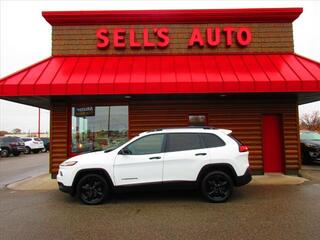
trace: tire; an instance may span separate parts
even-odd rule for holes
[[[33,150],[31,151],[35,154],[37,154],[41,151],[39,150]]]
[[[104,178],[100,175],[96,174],[88,174],[86,175],[80,179],[77,185],[77,196],[84,204],[91,205],[95,205],[103,203],[107,198],[108,197],[110,192],[110,188],[108,184]]]
[[[24,154],[25,153],[26,154],[30,154],[31,152],[31,148],[30,147],[26,147],[25,150]]]
[[[5,157],[5,158],[10,156],[10,151],[7,149],[2,149],[1,153],[1,157]]]
[[[20,156],[21,152],[14,152],[13,155],[16,156]]]
[[[42,150],[41,148],[41,152],[44,153],[48,151],[48,150],[45,146]]]
[[[202,180],[201,185],[201,191],[204,197],[210,202],[218,203],[225,202],[229,199],[232,194],[233,190],[233,182],[229,175],[224,172],[220,171],[212,171],[207,174]]]

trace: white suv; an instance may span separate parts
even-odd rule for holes
[[[39,153],[40,151],[44,149],[44,145],[43,141],[39,138],[35,138],[32,137],[28,138],[22,138],[25,144],[25,154],[30,154],[31,152],[35,153]]]
[[[129,187],[135,187],[145,185],[153,186],[158,185],[165,186],[178,183],[185,184],[191,187],[200,189],[204,197],[210,202],[224,202],[231,196],[234,186],[240,186],[251,182],[251,173],[248,160],[248,149],[232,136],[230,130],[216,129],[207,127],[194,128],[159,129],[142,133],[117,148],[75,156],[63,162],[60,166],[57,178],[59,189],[79,198],[84,204],[99,204],[109,197],[113,191]]]

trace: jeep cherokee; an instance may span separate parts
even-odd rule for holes
[[[69,193],[73,196],[77,196],[84,204],[97,204],[101,203],[110,196],[112,192],[122,188],[150,185],[166,186],[171,183],[184,183],[200,190],[203,196],[210,202],[225,202],[231,196],[234,186],[240,186],[251,182],[251,173],[248,160],[248,148],[232,136],[230,130],[209,128],[209,127],[160,129],[142,133],[117,148],[75,156],[65,161],[60,165],[57,177],[58,184],[61,191]]]

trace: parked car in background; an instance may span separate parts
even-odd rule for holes
[[[32,137],[28,138],[22,138],[25,144],[25,154],[30,154],[31,152],[34,153],[38,153],[44,149],[44,145],[43,140],[42,142],[40,138],[35,138]]]
[[[316,132],[310,131],[301,131],[300,134],[301,154],[302,162],[306,164],[314,163],[316,162],[320,163],[320,134]]]
[[[21,138],[17,137],[10,136],[6,136],[4,137],[0,137],[0,143],[1,153],[1,157],[8,157],[12,154],[15,156],[19,156],[21,153],[25,151],[25,145]]]
[[[113,190],[145,185],[154,187],[157,185],[163,187],[169,184],[177,186],[184,184],[194,189],[198,189],[209,202],[225,202],[232,195],[233,187],[245,185],[251,181],[251,172],[248,159],[248,147],[244,145],[233,137],[230,130],[200,127],[198,128],[160,129],[143,133],[110,151],[106,150],[97,152],[79,155],[65,161],[60,165],[57,179],[60,190],[76,196],[85,204],[99,204],[109,197]]]
[[[39,138],[43,141],[44,145],[44,150],[43,148],[42,152],[46,152],[50,150],[50,139],[45,137],[41,137],[43,138]]]

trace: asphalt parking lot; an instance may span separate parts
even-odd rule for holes
[[[24,179],[29,178],[43,174],[48,173],[49,169],[49,153],[39,153],[37,154],[22,154],[18,157],[12,156],[5,158],[0,158],[0,189],[4,187],[8,184]]]
[[[319,221],[320,213],[320,167],[303,170],[312,175],[311,181],[299,185],[281,186],[260,186],[250,185],[236,189],[232,198],[229,202],[222,204],[212,204],[204,202],[198,194],[191,192],[181,192],[173,191],[169,192],[145,193],[147,192],[119,194],[106,204],[95,206],[87,206],[82,204],[65,194],[61,193],[57,190],[43,191],[16,191],[5,189],[0,191],[0,239],[318,239],[320,235]]]

